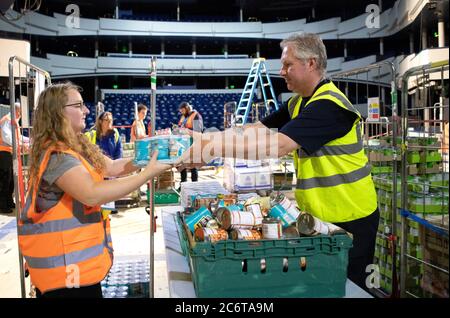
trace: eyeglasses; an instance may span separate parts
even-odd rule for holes
[[[78,108],[81,110],[83,109],[83,105],[84,107],[85,105],[84,101],[80,101],[75,103],[65,105],[64,107],[71,107],[69,106],[73,107]]]

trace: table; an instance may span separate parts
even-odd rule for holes
[[[166,259],[169,283],[169,290],[171,298],[195,298],[196,296],[194,286],[192,281],[190,268],[186,256],[184,256],[180,244],[178,230],[175,219],[177,212],[182,210],[181,206],[170,206],[161,209],[165,245]],[[373,298],[370,294],[365,291],[348,279],[346,280],[346,294],[344,298]]]

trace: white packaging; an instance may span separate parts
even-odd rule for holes
[[[246,164],[248,168],[256,167],[260,167],[261,165],[261,161],[259,160],[247,160],[247,164]]]
[[[250,190],[255,189],[255,176],[254,172],[246,172],[242,173],[235,174],[236,178],[235,187],[237,190]]]
[[[185,182],[181,183],[181,189],[180,193],[181,201],[181,206],[185,208],[191,206],[192,204],[191,200],[191,196],[195,195],[210,194],[229,194],[230,192],[225,189],[219,182],[215,181],[199,181],[197,182]]]
[[[272,176],[271,171],[269,167],[259,168],[255,173],[255,188],[258,189],[270,189],[272,186]]]

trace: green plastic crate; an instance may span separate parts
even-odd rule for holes
[[[179,203],[179,195],[174,191],[157,191],[159,192],[155,192],[154,201],[155,205],[175,204]],[[147,197],[149,200],[149,191],[147,191]]]
[[[194,242],[190,233],[186,231],[186,226],[179,221],[180,230],[189,245],[188,251],[192,277],[197,297],[223,297],[227,298],[248,297],[341,297],[345,296],[345,286],[347,278],[348,252],[352,245],[352,239],[346,235],[304,237],[293,239],[247,241],[240,241],[230,240],[213,243],[205,242]],[[307,263],[304,269],[300,266],[302,259]],[[283,266],[284,258],[288,260],[287,268]],[[266,261],[264,271],[261,266],[262,260]]]

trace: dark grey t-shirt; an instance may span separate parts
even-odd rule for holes
[[[81,164],[80,160],[71,155],[63,153],[58,154],[53,152],[50,157],[48,165],[42,177],[36,201],[36,206],[37,212],[45,211],[56,205],[63,195],[65,193],[54,182],[67,171],[72,168]]]

